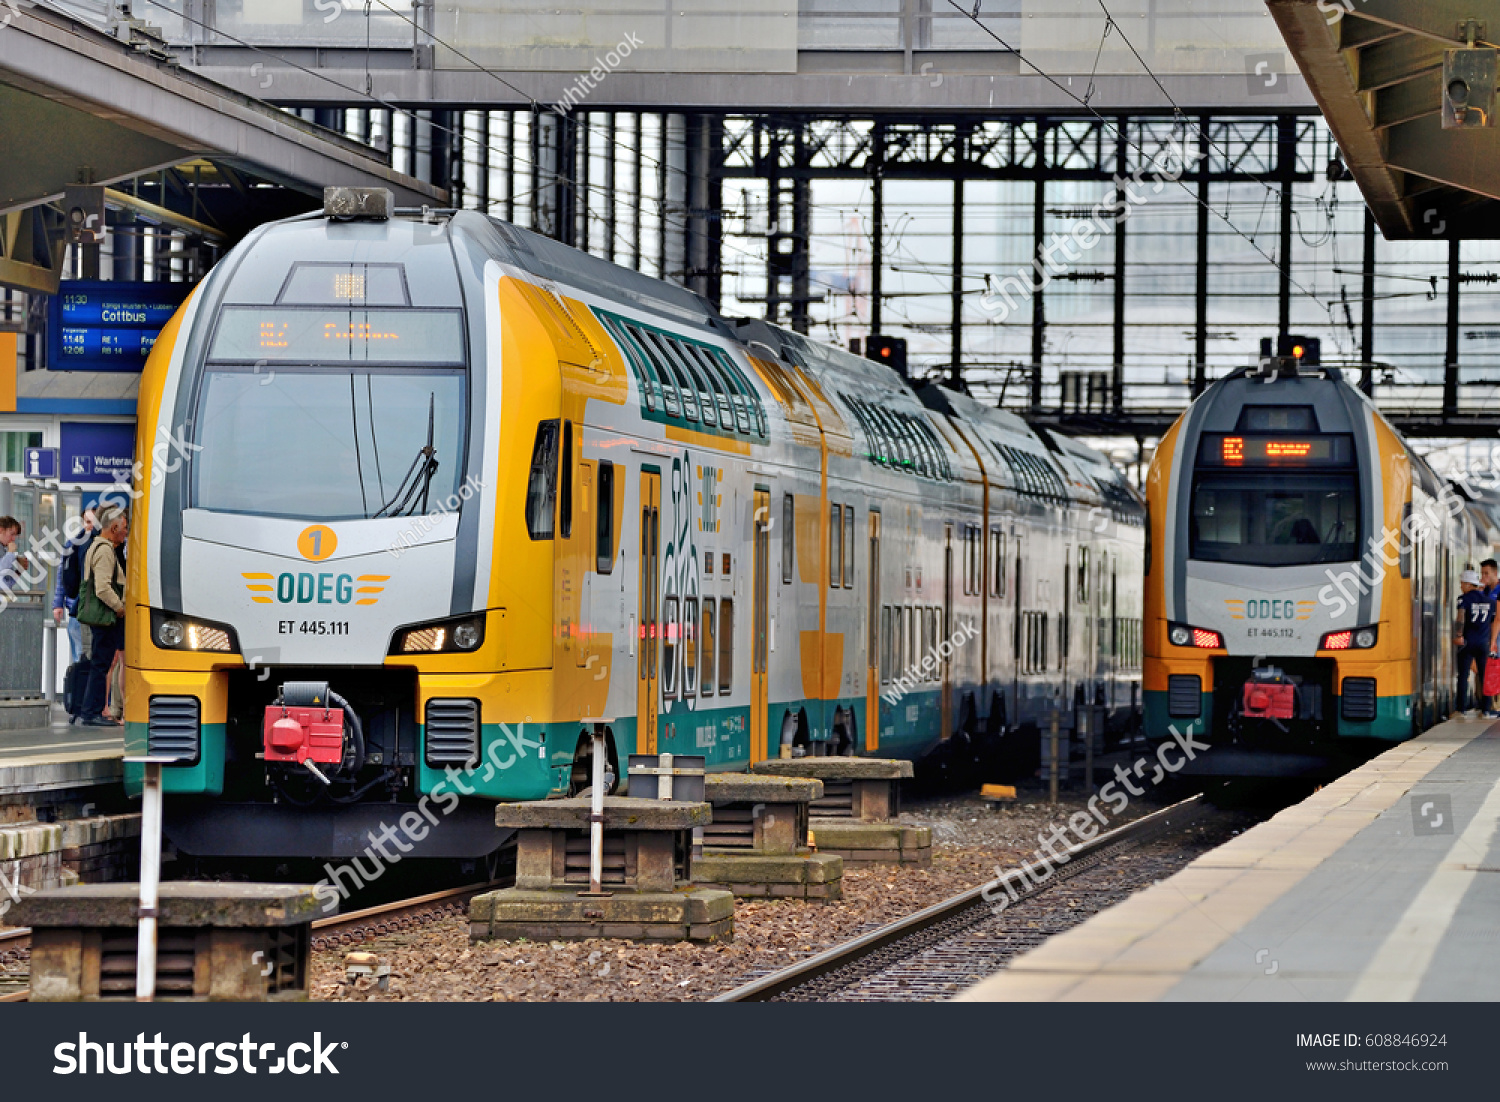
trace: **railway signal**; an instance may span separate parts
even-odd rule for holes
[[[907,340],[903,338],[872,334],[865,341],[865,358],[885,364],[895,369],[904,379],[907,375]]]

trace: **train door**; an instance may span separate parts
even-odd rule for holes
[[[638,589],[639,593],[638,662],[637,753],[657,754],[657,745],[660,630],[659,625],[659,546],[661,478],[659,471],[642,470],[640,483],[641,523]]]
[[[757,486],[754,492],[752,645],[750,762],[762,760],[767,756],[768,698],[768,651],[769,621],[768,598],[769,593],[768,572],[770,517],[770,493],[768,488]]]
[[[951,639],[953,634],[952,613],[952,598],[954,550],[952,544],[953,528],[949,523],[945,529],[943,589],[943,639]],[[941,720],[940,737],[945,740],[949,738],[952,731],[952,672],[951,659],[945,658],[941,664],[942,675],[941,698]]]
[[[1011,722],[1018,724],[1021,720],[1020,674],[1022,669],[1024,618],[1023,564],[1025,560],[1024,537],[1018,532],[1013,536],[1014,572],[1012,591],[1012,600],[1014,619],[1013,646],[1011,669],[1011,695],[1012,711]]]
[[[587,556],[593,548],[596,530],[595,509],[604,504],[596,499],[594,483],[595,463],[581,460],[578,464],[578,542],[569,558],[572,569],[577,573],[578,603],[573,631],[575,664],[579,668],[588,668],[592,646],[591,606],[594,571],[589,569]]]
[[[877,751],[880,726],[879,702],[880,668],[880,642],[879,635],[881,591],[880,582],[881,513],[872,509],[869,514],[869,580],[865,738],[865,750],[872,752]]]

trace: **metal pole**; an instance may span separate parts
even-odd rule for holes
[[[156,985],[157,937],[162,818],[161,762],[146,760],[144,768],[140,869],[140,894],[138,918],[137,1002],[153,1001]]]
[[[44,644],[42,676],[45,700],[50,704],[56,699],[56,677],[57,625],[49,613],[44,618]]]
[[[590,895],[602,895],[602,861],[604,814],[604,782],[606,747],[602,728],[595,726],[592,738],[592,771],[590,827]]]
[[[1373,394],[1374,316],[1375,274],[1375,221],[1370,209],[1365,207],[1364,219],[1361,298],[1362,302],[1361,325],[1361,355],[1362,363],[1359,386],[1361,391],[1367,395]]]
[[[1059,784],[1059,713],[1055,706],[1051,713],[1050,726],[1050,764],[1049,797],[1050,802],[1054,804],[1058,802]]]
[[[657,798],[661,800],[672,800],[674,796],[673,755],[669,753],[659,754],[658,761]]]

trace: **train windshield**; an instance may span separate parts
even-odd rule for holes
[[[212,367],[205,371],[195,433],[200,449],[192,457],[194,503],[199,508],[234,513],[323,520],[356,519],[441,511],[459,486],[465,383],[463,371],[424,368],[419,371],[288,368],[279,365],[272,371],[263,367]],[[429,439],[429,410],[436,469],[419,464],[419,456]]]
[[[1275,477],[1225,473],[1198,476],[1193,492],[1190,531],[1190,559],[1272,566],[1352,561],[1358,558],[1359,492],[1354,473],[1306,474],[1278,473]]]

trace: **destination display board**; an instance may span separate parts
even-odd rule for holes
[[[63,281],[49,305],[49,370],[141,371],[158,335],[193,287],[186,282],[146,282],[79,280]]]

